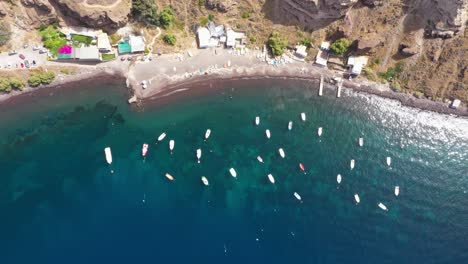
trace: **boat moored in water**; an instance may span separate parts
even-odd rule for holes
[[[275,182],[275,180],[272,174],[268,174],[268,178],[270,182],[274,184]]]
[[[200,162],[200,161],[202,153],[201,149],[197,149],[196,152],[196,154],[197,158],[199,164]]]
[[[350,166],[351,170],[354,169],[355,165],[355,161],[353,158],[350,162]]]
[[[318,130],[318,136],[320,137],[321,136],[323,131],[321,130],[323,130],[322,127],[319,127]]]
[[[147,154],[149,146],[147,143],[144,143],[142,147],[142,155],[144,158]]]
[[[205,140],[206,140],[210,137],[211,131],[210,129],[207,129],[205,133]]]
[[[364,140],[361,136],[361,138],[359,138],[358,143],[361,148],[364,144]]]
[[[301,113],[301,119],[302,121],[306,121],[306,115],[303,111],[303,113]]]
[[[279,148],[278,151],[281,157],[284,158],[285,158],[285,153],[283,149],[281,148]]]
[[[264,162],[261,156],[257,156],[257,160],[261,163],[263,163]]]
[[[292,130],[293,122],[291,121],[289,121],[288,126],[288,130]]]
[[[297,200],[301,201],[301,196],[296,192],[294,192],[294,196],[295,196]]]
[[[380,208],[385,211],[388,211],[388,208],[382,203],[380,203],[378,204],[379,208]]]
[[[105,154],[105,157],[108,164],[111,164],[112,162],[112,158],[111,149],[110,147],[106,147],[104,150]]]
[[[257,125],[257,127],[260,123],[260,118],[261,117],[257,116],[255,118],[255,125]]]
[[[305,168],[303,164],[301,163],[299,163],[299,168],[303,171],[305,171]]]
[[[169,147],[171,155],[173,153],[174,145],[175,145],[175,141],[174,140],[170,140],[169,143]]]
[[[166,134],[164,131],[158,138],[158,142],[162,141],[166,136]]]
[[[391,166],[391,157],[387,157],[386,160],[386,162],[387,166]]]
[[[232,177],[236,178],[237,176],[237,174],[234,168],[230,168],[229,171]]]
[[[396,197],[397,195],[398,197],[400,190],[399,186],[395,186],[395,188],[394,193]]]
[[[269,129],[266,129],[265,133],[267,138],[270,139],[271,135],[271,134]]]
[[[167,173],[166,172],[165,177],[171,181],[175,180],[174,179],[174,178],[171,174]]]
[[[354,198],[357,205],[358,204],[360,203],[360,198],[358,194],[354,194]]]
[[[209,186],[209,184],[208,179],[204,176],[202,176],[201,179],[203,183],[205,186]]]
[[[339,173],[337,176],[337,183],[340,184],[342,180],[342,177]]]

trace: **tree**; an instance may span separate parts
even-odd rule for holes
[[[9,80],[5,78],[0,78],[0,90],[1,92],[10,93],[11,91],[11,86]]]
[[[4,45],[10,40],[11,34],[10,28],[8,24],[4,22],[1,22],[0,25],[0,46],[2,46]]]
[[[165,34],[163,37],[163,41],[169,45],[174,46],[176,43],[176,37],[172,34]]]
[[[13,89],[20,90],[20,91],[24,89],[25,84],[23,80],[17,77],[13,77],[9,79],[10,85]]]
[[[340,38],[331,45],[330,48],[331,52],[337,55],[341,56],[347,53],[351,45],[351,42],[345,38]]]
[[[160,24],[162,26],[165,28],[167,28],[171,26],[175,19],[175,15],[173,10],[170,8],[164,8],[161,12],[159,16]]]
[[[268,45],[270,48],[273,54],[273,55],[278,56],[282,55],[284,52],[284,50],[287,45],[287,41],[281,37],[280,37],[279,33],[275,32],[273,32],[270,36],[268,40]]]
[[[40,81],[41,79],[41,84],[46,85],[52,83],[52,82],[55,78],[55,73],[50,71],[46,72],[42,72],[41,74],[39,74]]]
[[[41,79],[39,75],[31,75],[27,81],[29,86],[33,87],[37,87],[37,86],[41,85]]]
[[[160,25],[159,20],[160,22],[159,16],[157,12],[157,7],[154,1],[155,0],[132,0],[132,13],[134,16],[139,18],[153,25],[158,26]]]

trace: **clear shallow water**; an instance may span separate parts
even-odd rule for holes
[[[318,97],[311,83],[271,80],[228,83],[208,96],[186,97],[170,104],[145,104],[142,110],[131,111],[125,103],[121,88],[113,85],[58,92],[52,97],[36,98],[31,102],[2,108],[0,116],[0,259],[1,263],[124,263],[169,261],[179,263],[202,261],[213,263],[256,262],[287,263],[293,261],[320,263],[460,263],[468,261],[466,242],[468,235],[468,120],[399,107],[398,103],[376,97],[351,93],[340,99],[333,98],[333,91],[325,91],[328,96]],[[103,148],[111,145],[114,161],[110,167],[105,162]],[[147,159],[140,157],[141,144],[151,143]],[[196,163],[195,151],[198,147],[203,150],[201,165]],[[168,139],[175,139],[175,154],[169,155]],[[162,143],[155,145],[156,138],[164,130],[168,135]],[[204,143],[203,136],[208,127],[213,131],[210,139]],[[177,179],[170,183],[162,176],[168,171]],[[260,127],[253,126],[254,115],[262,116]],[[236,167],[237,180],[229,176],[229,167]],[[204,174],[211,185],[205,188],[199,179]],[[281,159],[277,151],[280,146],[286,151],[286,159]],[[267,182],[267,173],[274,174],[276,185]],[[357,147],[357,139],[362,136],[366,140],[363,148]],[[385,166],[385,156],[392,156],[392,168]],[[386,213],[376,206],[381,201],[390,209]],[[355,206],[353,194],[358,192],[362,202]],[[307,122],[300,122],[300,112],[307,112]],[[337,189],[336,176],[339,172],[344,178]],[[351,171],[348,166],[351,159],[356,159],[356,167]],[[307,174],[300,173],[298,162],[306,166]],[[400,185],[400,197],[393,195],[395,185]],[[293,131],[287,131],[288,120],[294,120]],[[268,141],[264,135],[268,127],[273,136]],[[302,196],[303,204],[293,197],[295,191]],[[317,137],[317,127],[323,127],[323,137]],[[266,163],[257,163],[256,155],[261,155]]]

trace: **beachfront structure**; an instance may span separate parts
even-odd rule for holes
[[[223,25],[220,25],[216,26],[211,20],[207,25],[207,27],[199,27],[197,30],[197,36],[199,47],[200,48],[210,48],[217,47],[226,42],[226,36],[225,29]]]
[[[243,48],[245,44],[246,34],[243,32],[237,32],[229,28],[226,32],[226,47],[229,48]]]
[[[316,57],[315,63],[320,66],[327,67],[327,64],[329,56],[328,52],[323,50],[319,50]]]
[[[459,99],[454,99],[450,107],[451,108],[456,109],[460,106],[461,102]]]
[[[145,52],[145,38],[142,36],[138,36],[131,35],[124,37],[122,41],[118,43],[118,50],[119,54],[137,53],[141,53]]]
[[[307,56],[307,47],[303,45],[298,45],[295,47],[295,51],[294,55],[300,58],[305,59]]]
[[[329,51],[330,45],[331,45],[330,42],[326,41],[323,41],[321,44],[320,49],[325,51]]]
[[[97,36],[97,42],[98,48],[100,52],[108,52],[112,51],[112,47],[110,43],[108,35],[106,33],[102,33]]]
[[[67,45],[66,45],[62,47],[58,50],[58,52],[57,59],[62,60],[77,60],[81,61],[94,62],[101,61],[101,56],[99,50],[97,46],[81,47],[78,48]]]
[[[366,56],[350,56],[348,59],[348,63],[347,63],[349,68],[351,77],[356,77],[361,74],[362,69],[368,62],[368,57]]]

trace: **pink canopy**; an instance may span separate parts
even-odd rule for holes
[[[62,46],[62,47],[58,49],[58,53],[61,54],[71,54],[72,52],[72,47],[73,46],[66,45]]]

